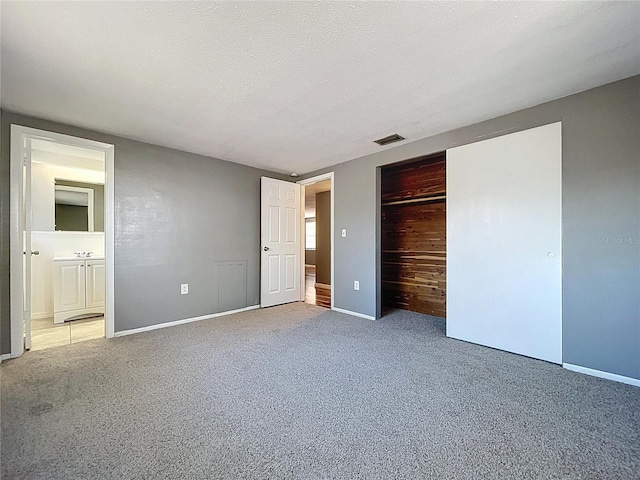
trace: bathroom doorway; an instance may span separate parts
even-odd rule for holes
[[[113,146],[79,138],[12,125],[12,167],[23,157],[23,164],[12,169],[12,190],[12,213],[16,212],[19,222],[12,222],[12,235],[19,240],[12,245],[11,260],[12,358],[21,355],[24,350],[39,350],[93,339],[113,336],[113,187],[109,184],[113,170]]]

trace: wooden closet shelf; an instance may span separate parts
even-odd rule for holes
[[[446,200],[446,195],[442,195],[440,196],[435,196],[420,198],[403,200],[384,202],[381,203],[381,206],[390,206],[410,204],[420,203],[441,201]]]

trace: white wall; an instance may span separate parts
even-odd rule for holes
[[[32,231],[54,231],[55,204],[54,195],[55,178],[82,182],[103,184],[105,179],[104,171],[74,168],[66,167],[34,162],[32,165]]]
[[[79,251],[93,252],[93,256],[104,256],[104,232],[70,232],[32,231],[32,250],[38,250],[41,254],[32,256],[32,279],[31,312],[32,318],[45,318],[53,316],[53,256],[67,256]]]

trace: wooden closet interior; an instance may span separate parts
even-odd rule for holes
[[[382,167],[381,172],[381,235],[382,257],[382,292],[383,312],[392,309],[403,309],[441,317],[446,317],[446,151],[398,164]]]

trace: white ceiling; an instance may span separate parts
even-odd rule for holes
[[[385,149],[371,142],[396,131],[411,141],[490,118],[640,73],[640,2],[249,2],[1,2],[1,55],[2,107],[10,110],[276,171],[303,173]]]

